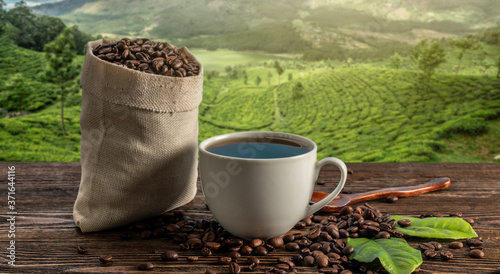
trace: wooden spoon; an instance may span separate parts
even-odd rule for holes
[[[446,177],[435,179],[426,183],[414,186],[386,188],[357,194],[340,194],[319,211],[328,212],[339,211],[344,207],[352,204],[368,200],[389,197],[387,196],[405,197],[414,196],[425,193],[446,188],[450,186],[450,179]],[[331,193],[329,193],[314,191],[310,202],[318,202]]]

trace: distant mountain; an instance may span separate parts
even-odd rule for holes
[[[495,26],[500,24],[500,2],[495,0],[465,0],[445,1],[423,0],[416,1],[404,0],[292,0],[283,1],[237,0],[101,0],[66,0],[58,3],[44,4],[33,8],[37,13],[58,16],[67,24],[77,24],[82,31],[92,34],[102,34],[108,37],[148,37],[176,42],[181,41],[191,45],[195,44],[208,49],[223,47],[246,50],[261,49],[257,44],[261,38],[260,33],[271,38],[280,32],[287,32],[286,38],[281,35],[277,39],[287,39],[284,44],[293,43],[292,49],[280,50],[284,45],[277,43],[271,51],[264,47],[263,51],[278,52],[300,51],[305,47],[315,47],[333,44],[347,49],[366,48],[374,47],[376,40],[396,43],[413,44],[426,37],[433,38],[445,38],[468,33]],[[262,42],[269,43],[265,38]]]
[[[37,5],[31,8],[37,13],[54,16],[58,16],[69,13],[81,7],[85,4],[91,2],[98,0],[63,0],[61,1],[55,2]]]

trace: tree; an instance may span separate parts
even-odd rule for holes
[[[31,49],[38,51],[43,51],[45,44],[46,44],[52,41],[64,30],[66,26],[59,18],[42,15],[43,16],[36,17],[35,21],[36,25],[35,33],[33,33],[34,45]]]
[[[479,48],[479,46],[476,42],[476,41],[470,38],[461,38],[463,39],[459,39],[452,41],[453,45],[459,48],[460,50],[458,58],[458,62],[456,72],[457,75],[459,72],[461,63],[463,56],[467,50],[474,50]]]
[[[10,39],[17,45],[25,48],[32,49],[34,48],[35,44],[34,34],[36,33],[36,18],[32,11],[27,7],[23,1],[19,2],[21,3],[16,4],[16,7],[11,9],[6,13],[5,17],[5,21],[8,22],[9,30],[7,33]]]
[[[2,35],[4,31],[4,27],[5,23],[4,24],[5,19],[5,15],[6,13],[3,7],[5,6],[4,0],[0,0],[0,35]]]
[[[445,62],[445,51],[443,46],[437,41],[430,43],[429,44],[427,39],[423,39],[415,46],[411,55],[412,60],[417,64],[419,74],[418,75],[420,82],[424,84],[426,88],[426,92],[430,91],[429,90],[430,80],[436,69],[441,63]]]
[[[247,85],[248,83],[248,78],[247,74],[244,74],[244,84]]]
[[[280,84],[280,78],[282,74],[283,74],[285,70],[281,67],[279,61],[275,61],[274,63],[274,67],[278,75],[279,82],[278,83],[278,87]]]
[[[66,96],[75,91],[71,87],[71,82],[79,73],[79,65],[75,64],[73,61],[76,56],[75,51],[75,43],[72,34],[71,35],[72,29],[67,27],[56,39],[45,46],[45,56],[49,63],[49,65],[46,71],[46,75],[49,81],[53,82],[59,85],[59,95],[61,102],[61,126],[63,135],[66,135],[64,123],[64,101]]]
[[[390,67],[395,69],[399,69],[402,61],[401,56],[396,52],[390,59]]]
[[[255,80],[255,83],[258,87],[262,81],[262,80],[260,76],[257,76]]]
[[[303,84],[299,81],[293,86],[292,91],[292,96],[293,100],[297,100],[304,96],[302,92],[304,88]]]
[[[22,1],[15,5],[17,6],[5,13],[4,21],[8,23],[5,29],[9,38],[18,46],[38,51],[42,51],[45,44],[55,39],[66,26],[59,18],[42,15],[43,16],[36,16]]]
[[[26,105],[28,101],[28,97],[31,95],[32,91],[26,84],[25,78],[24,78],[22,73],[14,73],[9,79],[6,84],[6,91],[2,95],[2,100],[4,103],[4,108],[9,111],[16,110],[21,113],[26,110]]]

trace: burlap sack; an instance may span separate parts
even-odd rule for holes
[[[133,70],[101,60],[93,55],[91,49],[100,44],[112,43],[117,40],[104,40],[88,42],[87,52],[83,66],[80,82],[82,86],[81,135],[81,158],[82,174],[79,191],[74,207],[73,214],[75,224],[84,232],[98,231],[126,225],[139,220],[157,215],[185,204],[192,200],[196,192],[198,128],[198,107],[202,99],[203,69],[200,65],[200,75],[182,78],[154,75]],[[196,58],[185,48],[178,49],[197,62]]]

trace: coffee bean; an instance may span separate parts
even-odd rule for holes
[[[209,242],[214,242],[216,238],[216,234],[214,232],[210,231],[210,232],[205,233],[202,238],[202,242],[206,243]]]
[[[195,262],[199,260],[200,259],[196,256],[188,256],[187,259],[189,262]]]
[[[144,263],[142,263],[137,266],[139,270],[150,270],[154,269],[154,265],[152,263],[148,262]]]
[[[346,207],[343,207],[339,213],[340,216],[344,216],[353,214],[353,208],[349,206],[344,206]]]
[[[293,268],[288,264],[284,263],[278,263],[280,264],[276,264],[275,267],[276,269],[280,269],[286,271],[290,270],[291,269]]]
[[[169,232],[176,232],[180,230],[180,227],[176,224],[170,224],[166,226],[166,230]]]
[[[234,262],[235,261],[239,258],[242,256],[241,255],[240,253],[236,251],[231,251],[233,252],[230,252],[226,255],[232,258]]]
[[[229,257],[220,257],[217,259],[217,263],[223,265],[229,265],[231,263],[232,259]]]
[[[216,251],[220,249],[221,245],[220,243],[216,242],[206,242],[204,245],[204,246],[213,251]]]
[[[419,245],[419,248],[423,250],[435,250],[435,246],[433,244],[429,243],[423,243]]]
[[[307,237],[312,240],[318,237],[319,237],[320,233],[321,233],[321,229],[317,228],[314,228],[316,229],[312,229],[308,234]]]
[[[251,254],[253,250],[250,246],[246,245],[243,245],[240,249],[240,251],[239,252],[244,255],[249,255]]]
[[[464,218],[462,219],[472,225],[473,223],[474,225],[474,220],[471,218]]]
[[[81,246],[77,246],[77,252],[80,254],[88,254],[89,252],[88,248],[85,248]]]
[[[152,73],[169,76],[174,76],[174,69],[177,77],[182,77],[198,75],[200,69],[199,64],[190,59],[184,54],[179,52],[168,43],[154,42],[147,40],[145,41],[140,39],[128,40],[124,38],[116,43],[97,46],[93,51],[93,54],[104,61],[112,62],[119,65],[123,65],[128,68],[142,71],[148,73]],[[181,213],[174,213],[174,217],[178,219],[182,219]],[[165,62],[165,58],[168,54],[169,62]],[[138,61],[142,64],[134,63],[129,61]]]
[[[143,231],[142,231],[141,235],[141,239],[148,239],[152,238],[153,234],[154,233],[150,230],[145,230]]]
[[[213,255],[212,254],[212,251],[207,247],[206,246],[201,249],[201,254],[206,257],[209,256]]]
[[[231,262],[229,266],[229,273],[234,274],[239,274],[241,271],[241,269],[239,265],[235,262]]]
[[[462,213],[460,212],[453,212],[448,214],[450,215],[448,216],[453,217],[462,217]]]
[[[295,236],[292,234],[288,234],[284,236],[283,237],[284,244],[285,243],[291,242],[295,240]]]
[[[401,219],[397,221],[398,225],[400,225],[402,227],[406,227],[411,225],[411,220],[407,219]]]
[[[318,250],[322,248],[322,244],[320,243],[314,243],[309,246],[310,251]]]
[[[161,255],[161,259],[164,261],[176,261],[178,260],[178,256],[177,252],[176,252],[172,250],[166,250],[168,251],[164,251]]]
[[[325,254],[322,254],[318,255],[315,259],[315,260],[318,265],[318,267],[324,267],[328,266],[329,260],[328,256],[325,255]]]
[[[451,260],[453,258],[453,254],[449,251],[448,250],[444,250],[439,253],[441,257],[442,260],[445,261]]]
[[[337,274],[339,273],[337,268],[331,267],[324,267],[319,270],[319,273],[326,274]]]
[[[257,257],[253,256],[251,256],[247,258],[247,264],[251,264],[254,263],[259,264],[260,262],[260,261]]]
[[[269,239],[268,242],[270,245],[277,249],[282,247],[284,245],[284,241],[283,238],[279,237],[276,237]]]
[[[268,251],[264,246],[259,246],[253,250],[254,254],[259,256],[263,256],[267,255]]]
[[[436,251],[432,249],[429,249],[424,251],[424,256],[427,258],[431,259],[436,257],[437,256],[437,252]]]
[[[186,244],[188,244],[191,250],[192,249],[200,249],[204,246],[201,240],[197,238],[191,238],[186,241]]]
[[[288,251],[296,251],[300,250],[300,248],[299,244],[298,244],[294,242],[290,242],[285,245],[285,249]]]
[[[306,227],[306,223],[304,221],[300,221],[293,227],[297,229],[302,229]]]
[[[250,241],[249,246],[255,249],[255,248],[260,246],[264,244],[264,241],[260,239],[254,239]]]
[[[472,249],[474,250],[470,250],[469,255],[470,257],[475,258],[483,258],[485,254],[484,254],[483,250],[479,249]]]
[[[190,246],[188,244],[184,243],[180,243],[179,245],[179,249],[183,251],[189,250],[190,248]]]
[[[398,199],[398,197],[392,195],[390,196],[389,196],[385,198],[385,202],[389,203],[393,203],[397,201]]]
[[[339,273],[340,274],[353,274],[353,272],[349,270],[344,270]]]
[[[458,241],[455,241],[448,244],[448,246],[449,248],[454,249],[459,249],[463,247],[463,243]]]
[[[434,246],[435,250],[439,250],[443,247],[442,246],[439,242],[432,241],[428,243],[431,244]]]
[[[307,247],[311,245],[312,243],[312,242],[309,238],[305,237],[302,237],[300,240],[296,241],[299,246],[303,248],[303,247]]]
[[[341,238],[348,238],[349,236],[349,232],[346,231],[348,230],[343,229],[339,229],[339,234]]]
[[[303,266],[310,266],[314,265],[315,259],[311,256],[305,256],[302,261]]]
[[[310,256],[312,253],[310,249],[308,248],[303,248],[299,251],[300,253],[303,257],[307,256]]]
[[[466,243],[469,247],[476,246],[482,246],[483,244],[483,242],[481,240],[473,238],[468,238],[466,239]]]
[[[354,251],[354,247],[352,246],[347,246],[343,248],[342,253],[345,255],[349,255],[353,253]]]
[[[404,233],[398,230],[393,230],[390,232],[393,237],[403,238],[404,234]]]
[[[112,255],[106,254],[108,255],[104,255],[100,256],[99,261],[101,261],[103,263],[107,263],[112,261],[113,257]]]
[[[326,254],[330,252],[331,250],[331,246],[329,242],[326,242],[322,244],[321,251]]]

